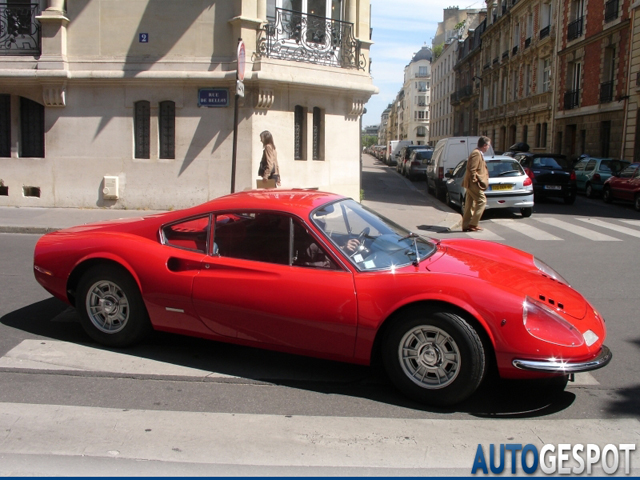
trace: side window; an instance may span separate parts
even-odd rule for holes
[[[216,225],[214,235],[214,248],[221,257],[225,257],[288,265],[290,264],[290,244],[292,221],[290,217],[280,214],[253,212],[247,212],[230,215],[220,215],[216,217]]]
[[[208,215],[165,226],[162,230],[163,234],[163,243],[170,246],[198,252],[205,254],[207,253],[207,240],[209,236],[210,220]]]
[[[635,172],[637,167],[635,166],[630,166],[621,172],[620,177],[621,178],[631,178]]]
[[[293,253],[292,264],[295,266],[319,268],[335,270],[339,268],[313,236],[308,232],[306,228],[294,220],[293,236],[294,234],[293,247]]]
[[[577,172],[586,170],[585,169],[586,161],[582,160],[584,161],[581,161],[576,164],[574,170]]]
[[[595,168],[596,164],[596,160],[590,160],[587,164],[585,170],[588,172],[593,171]]]

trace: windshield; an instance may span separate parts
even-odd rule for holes
[[[423,259],[433,254],[436,249],[435,245],[361,205],[353,200],[347,199],[338,202],[326,205],[315,210],[311,215],[311,219],[337,247],[341,249],[350,260],[360,271],[369,271],[401,267]]]
[[[498,177],[502,177],[519,176],[525,174],[520,164],[517,160],[513,159],[514,160],[487,160],[486,162],[490,178]]]
[[[569,161],[562,157],[536,157],[533,159],[532,166],[535,168],[543,168],[557,170],[570,169],[571,165]]]

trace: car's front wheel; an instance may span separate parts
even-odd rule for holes
[[[110,347],[126,347],[138,342],[152,330],[147,311],[136,283],[132,277],[123,269],[113,265],[98,265],[88,270],[83,276],[80,281],[76,306],[84,329],[93,340]]]
[[[445,203],[449,206],[451,206],[452,205],[451,198],[449,191],[447,190],[445,194]]]
[[[479,387],[484,375],[486,362],[484,347],[476,331],[461,317],[451,312],[433,312],[417,309],[408,313],[390,328],[384,341],[383,361],[387,372],[391,380],[404,394],[417,401],[433,405],[442,406],[458,403],[470,396]]]
[[[587,198],[593,198],[595,195],[595,193],[591,184],[587,184],[585,190],[585,194]]]
[[[612,198],[611,191],[610,187],[606,186],[605,186],[603,190],[603,201],[606,203],[610,203],[612,202]]]
[[[532,208],[530,207],[523,207],[525,208],[521,208],[520,210],[522,217],[526,218],[531,216],[532,214]]]

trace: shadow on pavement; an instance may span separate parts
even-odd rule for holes
[[[145,359],[238,377],[243,384],[249,380],[321,393],[355,397],[418,411],[445,414],[460,412],[480,417],[513,418],[540,417],[564,410],[573,403],[576,396],[559,388],[552,382],[508,381],[490,376],[472,397],[451,409],[433,408],[411,401],[398,392],[389,381],[380,366],[367,367],[240,346],[173,334],[156,332],[143,344],[125,349],[108,349],[93,343],[80,326],[76,312],[57,299],[51,298],[16,310],[0,318],[2,324],[34,335]],[[186,381],[203,381],[201,377],[179,379]],[[69,374],[68,370],[60,372],[47,371],[48,374]],[[81,376],[92,376],[90,372],[81,372]],[[117,378],[123,374],[106,374]],[[234,379],[228,379],[226,383],[234,383]]]

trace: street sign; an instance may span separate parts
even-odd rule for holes
[[[242,82],[244,80],[245,70],[245,65],[246,55],[244,42],[241,39],[238,44],[237,59],[237,79]]]
[[[198,107],[227,107],[229,104],[229,90],[225,88],[201,88],[199,90]]]
[[[236,93],[239,97],[243,97],[244,99],[244,84],[241,80],[237,80],[236,87]]]

